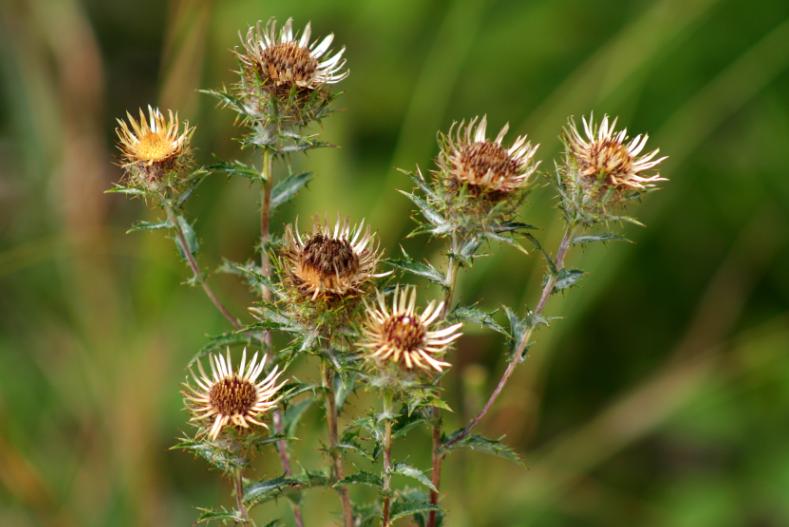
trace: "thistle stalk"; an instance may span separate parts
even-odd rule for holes
[[[462,431],[454,436],[444,445],[445,450],[468,436],[473,428],[485,417],[503,390],[517,366],[521,361],[535,328],[535,324],[530,324],[517,344],[511,359],[493,391],[483,407],[467,424]],[[557,273],[563,269],[565,261],[575,227],[575,224],[568,224],[558,247],[555,258],[555,272],[549,272],[537,304],[532,312],[535,318],[541,315],[556,284]]]
[[[208,299],[234,329],[239,329],[241,325],[238,319],[234,317],[226,307],[219,299],[205,279],[205,276],[191,250],[182,226],[172,206],[167,200],[163,200],[162,205],[165,211],[168,222],[172,225],[176,235],[176,241],[192,273],[194,278],[201,286]]]
[[[262,155],[260,178],[261,184],[260,231],[260,272],[263,277],[270,278],[271,274],[271,266],[267,248],[270,238],[271,210],[271,193],[274,182],[273,160],[271,150],[264,149]],[[287,443],[285,440],[278,440],[275,445],[284,474],[288,477],[292,475],[292,471]],[[272,412],[272,419],[275,433],[281,435],[284,431],[282,412],[279,407]],[[303,515],[299,504],[291,502],[291,506],[296,527],[304,527]],[[261,297],[264,302],[271,301],[271,292],[265,284],[261,284]],[[263,335],[263,343],[270,350],[272,345],[271,334],[268,330]]]
[[[442,455],[441,451],[442,445],[442,428],[443,422],[439,408],[433,406],[431,413],[433,423],[432,434],[431,461],[431,480],[435,490],[431,490],[430,497],[430,504],[434,506],[438,505],[440,494],[441,471]],[[457,281],[458,265],[456,254],[459,250],[459,246],[457,234],[453,232],[448,258],[445,285],[444,303],[440,318],[445,319],[450,310],[454,298]],[[430,510],[428,520],[428,527],[436,527],[436,510]]]
[[[236,501],[237,512],[244,523],[251,523],[251,521],[248,510],[244,504],[243,499],[244,494],[243,481],[243,474],[241,470],[237,469],[233,476],[234,493]]]
[[[323,390],[324,388],[329,450],[332,463],[331,483],[336,484],[344,478],[344,469],[338,447],[338,413],[336,403],[336,393],[334,389],[333,375],[334,370],[325,358],[321,364]],[[343,527],[353,527],[353,516],[349,493],[347,487],[340,484],[337,489],[340,496],[343,512]]]
[[[392,436],[392,392],[388,389],[384,389],[383,412],[382,418],[384,422],[383,453],[383,475],[382,480],[383,484],[382,489],[383,494],[382,515],[382,527],[391,527],[390,515],[391,499],[391,483],[392,463],[391,458]]]
[[[262,154],[261,173],[261,189],[260,226],[260,256],[261,274],[266,278],[270,277],[271,269],[267,247],[270,239],[271,193],[274,181],[272,157],[271,153],[269,149],[264,149]],[[261,284],[261,295],[264,301],[270,300],[271,294],[265,284]],[[270,346],[270,333],[266,332],[266,340]]]

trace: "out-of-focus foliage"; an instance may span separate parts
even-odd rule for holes
[[[671,156],[661,171],[672,181],[646,199],[638,215],[650,228],[626,227],[630,241],[583,245],[568,262],[587,272],[567,295],[555,295],[546,315],[564,315],[538,334],[527,360],[479,431],[503,440],[522,456],[527,468],[477,452],[458,452],[446,468],[447,526],[640,525],[704,526],[788,524],[789,361],[789,4],[780,0],[522,1],[489,0],[344,2],[4,0],[0,13],[0,518],[0,526],[187,525],[198,518],[193,503],[215,503],[229,492],[189,456],[169,449],[186,425],[179,392],[185,365],[206,339],[226,329],[198,289],[179,287],[188,275],[165,237],[123,233],[127,225],[145,218],[142,206],[105,192],[119,176],[113,142],[114,117],[152,102],[175,110],[195,124],[196,158],[208,166],[213,151],[223,158],[250,161],[228,138],[237,135],[230,116],[197,90],[230,82],[237,31],[260,19],[294,17],[346,43],[351,74],[321,137],[343,148],[319,150],[297,160],[293,173],[313,173],[309,191],[277,208],[276,225],[300,215],[367,217],[393,258],[399,256],[410,203],[395,190],[411,187],[399,168],[430,167],[437,131],[455,120],[486,113],[494,128],[505,122],[543,145],[538,156],[549,161],[558,148],[557,135],[568,114],[616,113],[632,132],[650,131],[650,143]],[[209,176],[188,204],[203,253],[245,262],[257,237],[256,198],[247,180],[216,175]],[[525,259],[515,248],[497,248],[461,278],[460,297],[487,306],[533,302],[544,270],[538,255]],[[453,356],[447,391],[457,426],[476,412],[506,359],[506,337],[487,330],[466,336]],[[556,242],[561,226],[546,186],[528,196],[521,222],[543,226],[539,239]],[[316,406],[301,415],[302,436],[292,442],[307,470],[320,455],[313,429],[323,416]],[[415,431],[397,448],[396,459],[424,470],[429,462],[428,437]],[[212,278],[238,313],[251,302],[244,285],[223,273]],[[307,520],[337,506],[331,491],[317,490],[305,512]],[[404,244],[415,262],[430,258],[420,237]],[[257,461],[272,480],[280,476],[274,453]],[[285,499],[261,506],[261,518],[287,511]]]

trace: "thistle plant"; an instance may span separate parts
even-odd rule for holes
[[[189,146],[196,127],[180,122],[176,113],[148,107],[148,112],[119,121],[118,136],[124,178],[110,191],[140,197],[161,219],[137,223],[130,230],[163,230],[171,235],[191,274],[189,285],[199,285],[228,323],[228,330],[211,338],[187,366],[183,394],[192,427],[175,446],[208,462],[231,483],[232,505],[199,508],[197,523],[277,525],[278,518],[260,518],[255,507],[284,496],[290,504],[293,525],[305,526],[303,508],[313,487],[325,487],[337,493],[336,522],[344,527],[407,524],[435,527],[443,524],[441,470],[448,456],[461,447],[520,460],[508,445],[475,432],[526,355],[534,332],[549,323],[544,313],[551,296],[575,285],[584,273],[567,265],[572,247],[620,238],[617,230],[624,222],[636,223],[626,208],[660,183],[658,149],[642,155],[648,136],[630,137],[605,115],[599,123],[584,116],[581,131],[572,117],[560,135],[565,150],[554,166],[554,182],[565,233],[553,252],[538,240],[533,226],[520,221],[520,213],[539,170],[538,149],[524,133],[507,142],[508,124],[489,138],[486,116],[455,123],[439,136],[434,167],[407,173],[414,187],[403,192],[415,205],[413,236],[427,234],[441,256],[432,261],[417,261],[406,254],[385,260],[373,228],[340,217],[333,223],[317,218],[304,231],[298,223],[274,224],[274,210],[303,190],[314,175],[292,172],[293,156],[328,144],[318,138],[317,125],[331,113],[335,85],[348,75],[342,51],[330,52],[333,35],[313,40],[309,23],[299,34],[288,19],[281,27],[273,20],[250,27],[241,37],[235,81],[227,88],[205,91],[237,116],[241,146],[255,162],[232,160],[197,166]],[[242,177],[259,192],[259,242],[246,262],[223,261],[216,271],[233,274],[249,286],[247,308],[228,308],[211,286],[198,258],[199,242],[184,207],[206,177]],[[446,427],[442,380],[453,373],[453,349],[470,323],[499,333],[507,346],[507,363],[483,407],[467,422]],[[492,308],[458,297],[460,273],[503,245],[515,247],[523,258],[542,257],[546,276],[532,306]],[[320,442],[324,463],[310,467],[293,448],[302,416],[313,406],[322,405],[323,438]],[[418,467],[394,458],[393,444],[420,427],[428,431],[431,467]],[[276,474],[259,474],[253,461],[256,456],[275,456],[281,465]],[[407,282],[413,279],[440,286],[441,298],[429,298],[426,287]],[[312,375],[302,381],[289,374],[295,364]],[[346,404],[351,399],[379,401],[366,409]],[[372,500],[356,487],[364,485],[377,490]]]

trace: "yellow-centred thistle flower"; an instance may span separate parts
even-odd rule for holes
[[[297,225],[285,227],[285,245],[282,252],[285,277],[285,281],[303,297],[312,300],[320,299],[331,300],[354,296],[362,292],[372,279],[383,276],[388,273],[376,273],[376,267],[381,257],[381,252],[374,235],[365,227],[363,222],[356,226],[351,226],[349,222],[338,220],[333,227],[326,223],[315,223],[310,234],[299,233]]]
[[[264,354],[260,359],[257,352],[247,363],[247,352],[245,348],[238,370],[234,370],[229,352],[224,357],[220,354],[210,355],[209,360],[211,375],[207,374],[201,362],[197,362],[198,374],[190,369],[194,386],[187,382],[183,393],[186,404],[193,416],[191,421],[211,423],[206,433],[211,440],[215,440],[223,429],[228,426],[246,429],[253,425],[268,428],[261,418],[278,403],[277,393],[285,383],[276,384],[281,374],[276,366],[259,381],[268,357]]]
[[[473,195],[480,195],[495,200],[500,199],[523,187],[540,164],[533,159],[539,145],[530,144],[526,135],[518,136],[508,148],[501,143],[510,128],[506,123],[493,140],[487,139],[487,117],[482,118],[476,117],[467,122],[454,123],[447,134],[440,137],[441,149],[437,159],[439,174],[447,179],[446,183],[452,187],[466,186]]]
[[[139,174],[148,181],[153,181],[162,177],[167,171],[176,169],[188,163],[190,155],[190,142],[194,129],[185,121],[182,127],[177,114],[168,109],[167,116],[157,108],[149,106],[147,117],[141,108],[139,112],[139,119],[135,119],[128,111],[126,121],[117,118],[118,125],[116,132],[119,141],[118,147],[122,155],[122,165],[132,176]]]
[[[592,115],[588,118],[582,117],[583,134],[571,118],[563,133],[568,152],[575,164],[580,183],[592,185],[596,184],[616,190],[643,190],[653,187],[657,181],[666,181],[653,169],[667,158],[658,156],[659,148],[647,153],[641,154],[649,137],[645,134],[640,134],[630,140],[627,134],[627,129],[616,131],[617,118],[611,120],[606,114],[599,124],[595,124]]]
[[[416,310],[416,290],[413,286],[402,289],[397,287],[393,295],[391,305],[388,306],[382,293],[378,292],[376,305],[367,305],[367,319],[363,331],[363,338],[360,346],[366,350],[368,359],[381,363],[388,361],[410,370],[414,369],[442,371],[451,364],[440,359],[451,344],[461,336],[460,329],[463,324],[459,323],[441,328],[433,328],[444,307],[444,303],[431,301],[420,314]]]

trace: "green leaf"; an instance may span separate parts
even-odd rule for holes
[[[442,449],[443,451],[448,452],[460,448],[466,448],[477,451],[483,452],[510,460],[523,466],[522,458],[510,447],[502,443],[503,436],[497,440],[490,439],[480,435],[468,435],[461,440],[454,443],[450,446]],[[463,431],[463,429],[459,429],[443,442],[446,444]]]
[[[435,491],[436,489],[431,480],[420,470],[410,465],[403,463],[396,463],[392,469],[392,473],[413,479],[431,490]]]
[[[192,255],[196,255],[199,249],[199,243],[195,232],[190,223],[182,215],[178,215],[177,218],[178,224],[183,234],[189,251]],[[180,254],[185,261],[187,258],[183,252],[179,243],[175,243]]]
[[[556,280],[552,291],[555,292],[563,290],[573,286],[583,276],[584,272],[577,269],[560,269],[556,276]]]
[[[575,236],[572,240],[572,245],[581,245],[594,243],[598,242],[603,243],[610,241],[629,241],[628,239],[614,233],[600,233],[602,234],[586,235]]]
[[[522,319],[508,306],[502,306],[507,316],[509,324],[509,334],[511,335],[513,352],[515,348],[521,341],[528,326],[528,324]]]
[[[232,510],[221,507],[217,509],[199,508],[197,510],[201,513],[196,521],[197,524],[209,524],[215,522],[221,523],[223,525],[237,525],[242,523],[245,521],[236,510]]]
[[[319,393],[322,389],[319,385],[297,382],[293,382],[284,386],[281,391],[281,401],[288,401],[304,393],[310,393],[314,396]]]
[[[206,355],[212,352],[236,345],[245,344],[249,344],[253,341],[253,337],[249,333],[243,332],[234,331],[222,333],[218,335],[212,336],[191,359],[187,365],[193,366],[196,362]]]
[[[251,506],[257,505],[274,498],[281,496],[287,492],[294,489],[304,489],[319,486],[324,486],[329,484],[329,479],[327,475],[322,472],[314,472],[306,471],[304,473],[290,477],[281,476],[276,478],[255,482],[246,486],[243,500],[246,505]]]
[[[510,232],[517,233],[521,233],[524,231],[533,230],[537,228],[533,225],[515,221],[507,221],[505,222],[498,223],[492,226],[493,232],[501,233]]]
[[[361,471],[356,473],[355,473],[348,476],[339,481],[335,486],[339,485],[356,484],[366,485],[380,488],[384,485],[381,477],[377,475],[367,472]]]
[[[304,328],[300,325],[296,321],[267,305],[264,305],[248,309],[259,322],[257,325],[261,329],[276,329],[292,333],[303,333]]]
[[[258,294],[261,287],[265,287],[269,289],[273,289],[273,284],[270,278],[262,274],[260,269],[256,263],[252,261],[248,261],[243,263],[235,262],[224,259],[222,265],[216,270],[223,273],[234,275],[244,278],[250,288],[254,288]]]
[[[301,485],[300,479],[281,476],[279,477],[253,483],[245,487],[243,500],[245,505],[250,506],[257,505],[275,497],[283,495],[286,491]]]
[[[487,231],[483,233],[483,236],[489,239],[512,246],[513,247],[524,254],[528,255],[528,251],[516,240],[510,236],[506,234],[500,234],[496,232]]]
[[[309,183],[313,177],[312,172],[305,172],[299,174],[291,175],[276,183],[272,190],[271,201],[271,206],[272,210],[285,203],[295,197],[297,193]]]
[[[471,265],[472,259],[476,254],[480,246],[481,246],[482,240],[480,236],[473,236],[468,240],[464,243],[460,249],[458,256],[461,261],[466,265]]]
[[[438,198],[436,194],[433,190],[428,184],[419,168],[418,168],[413,172],[399,170],[404,173],[405,173],[418,189],[429,198],[433,199]]]
[[[437,211],[426,201],[422,198],[414,194],[406,192],[401,190],[400,192],[404,195],[416,205],[425,219],[433,226],[428,232],[436,235],[449,233],[453,229],[454,225]]]
[[[168,221],[155,222],[143,221],[139,221],[132,225],[125,233],[128,234],[139,231],[161,230],[165,229],[169,229],[173,227],[173,224]]]
[[[185,185],[185,187],[175,199],[175,203],[176,209],[180,207],[192,196],[195,191],[210,173],[207,169],[201,167],[196,169],[186,176],[182,181]]]
[[[505,328],[496,322],[491,314],[475,307],[471,306],[458,306],[450,313],[449,318],[454,321],[467,321],[475,323],[488,328],[509,338],[512,337],[511,333]]]
[[[244,118],[250,117],[242,101],[228,92],[225,88],[221,90],[200,89],[199,92],[216,98],[220,106],[230,108]]]
[[[397,438],[404,437],[411,430],[420,424],[429,422],[419,413],[409,413],[405,407],[404,411],[399,414],[392,427],[392,437]]]
[[[391,518],[392,522],[398,519],[416,514],[421,512],[440,511],[439,507],[430,503],[428,498],[424,493],[418,492],[405,492],[395,497],[392,504],[391,513]]]
[[[184,450],[195,456],[203,459],[222,472],[229,474],[247,467],[247,460],[237,455],[230,449],[219,443],[205,440],[199,440],[187,437],[180,437],[176,445],[171,448],[175,450]]]
[[[375,461],[376,456],[376,452],[371,452],[366,449],[360,444],[356,441],[350,438],[345,438],[340,442],[338,443],[337,448],[354,452],[360,455],[364,458],[370,461]]]
[[[139,196],[143,196],[148,195],[149,192],[135,187],[127,187],[119,185],[114,185],[113,187],[104,191],[106,193],[117,193],[121,194]]]
[[[335,404],[339,412],[343,408],[348,396],[354,391],[356,385],[355,381],[357,376],[352,373],[346,374],[338,374],[335,378],[334,386],[335,394]]]
[[[256,182],[261,182],[266,180],[262,173],[255,167],[234,159],[233,161],[221,162],[214,163],[207,166],[206,169],[212,172],[220,172],[232,177],[241,177]]]
[[[555,263],[553,259],[549,253],[544,249],[542,245],[536,237],[529,233],[525,233],[524,237],[531,242],[534,247],[542,254],[545,259],[549,269],[551,273],[556,273],[557,271]]]
[[[404,258],[390,259],[389,264],[396,268],[406,271],[429,280],[444,287],[447,285],[445,275],[429,263],[425,262],[418,262],[412,259],[402,247],[400,247]]]
[[[285,412],[283,418],[283,427],[287,436],[292,438],[295,434],[295,430],[301,418],[313,403],[315,399],[307,398],[289,406]]]

